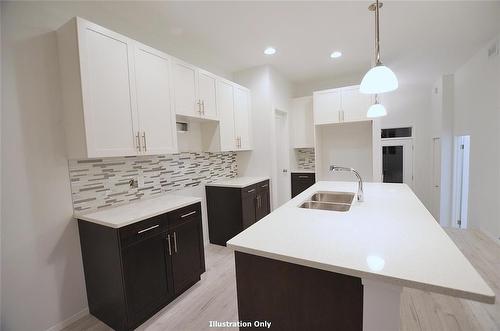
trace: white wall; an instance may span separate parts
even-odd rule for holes
[[[454,135],[470,135],[469,211],[468,216],[468,226],[478,228],[487,234],[495,238],[500,238],[500,194],[498,188],[500,184],[500,61],[500,55],[488,56],[488,49],[496,43],[498,49],[500,45],[500,35],[478,51],[469,61],[464,64],[455,72],[454,98]]]
[[[431,113],[431,99],[429,95],[429,86],[423,85],[414,85],[404,82],[400,82],[400,87],[395,91],[381,95],[379,99],[387,108],[388,116],[381,118],[380,122],[382,128],[410,126],[414,127],[414,153],[415,163],[414,174],[415,192],[427,208],[430,208],[432,202],[430,186],[431,186],[432,163],[432,148],[431,129],[429,124],[429,120]],[[360,83],[364,73],[359,73],[341,77],[333,77],[330,81],[324,80],[312,81],[297,85],[295,91],[295,97],[312,95],[313,91],[352,85],[356,85]]]
[[[159,31],[160,35],[151,34],[150,17],[133,14],[133,4],[122,2],[41,2],[2,2],[2,58],[3,62],[2,83],[3,90],[1,132],[2,186],[1,209],[1,276],[2,300],[0,329],[5,330],[44,330],[84,310],[87,306],[77,227],[72,218],[72,207],[63,129],[56,35],[54,31],[74,16],[83,17],[185,59],[223,76],[231,76],[204,64],[182,56],[186,54],[201,54],[193,43],[192,48],[177,52],[169,46],[173,37],[166,31]]]
[[[275,146],[274,111],[277,109],[281,111],[288,112],[289,105],[293,90],[293,87],[288,80],[272,67],[265,65],[234,73],[233,76],[234,81],[248,88],[252,91],[252,141],[253,151],[239,152],[237,157],[238,163],[238,172],[240,176],[269,176],[271,179],[271,204],[275,209],[277,206],[277,168],[275,160],[276,151]]]

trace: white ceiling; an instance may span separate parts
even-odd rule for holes
[[[165,46],[174,53],[189,56],[186,60],[208,63],[224,72],[232,72],[263,64],[271,64],[295,83],[362,72],[369,68],[373,55],[373,41],[374,35],[373,14],[367,10],[370,1],[331,2],[220,2],[204,1],[195,2],[112,2],[105,5],[107,10],[130,23],[131,33],[139,35],[146,33],[152,46]],[[383,62],[394,70],[402,83],[431,83],[441,74],[452,72],[490,39],[500,33],[500,2],[461,1],[457,2],[441,1],[385,1],[381,14],[381,49]],[[264,56],[263,49],[271,44],[279,51],[273,56]],[[345,56],[335,61],[328,55],[334,50],[341,50]]]

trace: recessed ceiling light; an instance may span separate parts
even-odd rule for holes
[[[272,47],[268,47],[264,50],[264,54],[268,55],[272,55],[276,53],[276,49]]]
[[[340,58],[342,56],[342,52],[338,51],[335,51],[331,53],[330,57],[333,58]]]

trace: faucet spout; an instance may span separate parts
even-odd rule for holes
[[[358,186],[357,201],[361,203],[364,199],[363,194],[363,181],[360,175],[355,169],[346,167],[332,165],[330,166],[330,170],[331,172],[342,171],[351,172],[355,174],[358,180]]]

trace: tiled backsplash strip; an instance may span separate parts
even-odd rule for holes
[[[237,173],[236,153],[232,152],[222,153],[204,153],[183,153],[167,155],[146,156],[74,160],[69,160],[69,172],[74,210],[78,212],[95,210],[106,207],[122,204],[139,199],[177,190],[188,187],[192,187],[217,180],[236,177]],[[139,188],[132,188],[129,183],[131,179],[139,179]]]
[[[295,150],[295,154],[297,162],[298,170],[307,170],[314,171],[315,169],[315,153],[314,148],[301,148]]]

